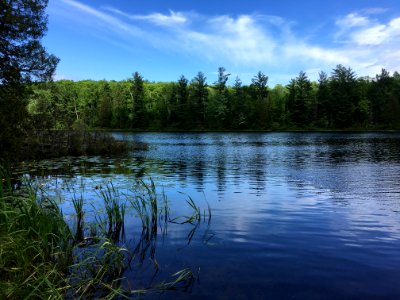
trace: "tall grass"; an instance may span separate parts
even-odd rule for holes
[[[164,193],[161,199],[152,180],[148,183],[141,182],[130,195],[122,195],[110,182],[100,193],[105,207],[104,218],[98,217],[89,231],[85,230],[84,196],[73,193],[72,203],[75,213],[75,227],[71,230],[56,202],[40,192],[35,185],[26,184],[23,190],[13,190],[9,172],[0,165],[0,299],[57,298],[126,298],[136,294],[147,292],[150,289],[127,289],[122,287],[123,275],[126,270],[132,267],[132,262],[136,258],[142,261],[149,255],[158,271],[159,266],[155,257],[159,225],[161,233],[165,232],[168,222],[192,224],[196,227],[189,233],[191,240],[197,227],[205,215],[190,197],[187,202],[194,212],[188,216],[171,219],[167,199]],[[137,244],[132,248],[123,245],[125,221],[128,203],[140,220],[142,233]],[[189,269],[183,269],[172,276],[173,280],[154,286],[151,291],[177,289],[187,290],[194,282],[196,275]],[[209,218],[211,218],[211,212],[209,207]]]
[[[103,191],[101,190],[100,194],[103,199],[104,204],[107,217],[106,223],[108,224],[107,237],[111,239],[115,242],[119,241],[121,239],[122,241],[124,237],[125,219],[126,204],[122,201],[119,193],[113,186],[112,182],[110,182]]]
[[[157,220],[159,215],[158,200],[156,189],[154,182],[151,178],[150,183],[146,183],[143,181],[139,181],[137,185],[132,189],[133,194],[128,196],[128,199],[136,212],[142,223],[142,227],[146,230],[150,228],[157,229]]]
[[[75,226],[75,238],[76,242],[83,242],[84,238],[84,212],[83,208],[84,202],[82,194],[81,194],[78,198],[74,192],[72,202],[75,212],[76,219]]]
[[[15,192],[7,182],[10,182],[9,173],[2,168],[1,173],[2,185],[0,199],[1,206],[0,233],[0,299],[51,298],[62,298],[68,285],[65,278],[72,259],[72,251],[73,241],[71,233],[56,203],[47,198],[41,199],[36,199],[36,191],[30,190],[23,195]]]

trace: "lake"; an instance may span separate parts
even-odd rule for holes
[[[37,179],[52,193],[60,198],[60,205],[67,216],[72,212],[71,198],[73,189],[81,188],[85,197],[88,217],[99,207],[98,187],[111,183],[124,194],[139,179],[147,181],[151,178],[155,181],[158,192],[166,195],[172,216],[185,216],[193,212],[186,200],[191,197],[201,209],[203,219],[195,225],[189,224],[168,223],[158,230],[156,238],[148,245],[140,245],[140,226],[128,217],[126,227],[126,246],[138,249],[133,268],[125,272],[127,288],[147,287],[169,279],[170,275],[183,268],[191,268],[198,278],[190,290],[150,294],[143,299],[217,299],[400,299],[400,133],[297,133],[113,133],[117,139],[147,143],[150,149],[133,153],[126,157],[110,158],[90,157],[66,158],[43,161],[35,165],[23,165],[19,171]],[[207,212],[210,205],[211,215]]]

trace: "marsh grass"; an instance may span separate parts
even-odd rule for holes
[[[82,194],[78,197],[77,197],[75,193],[73,195],[72,202],[75,212],[76,219],[75,226],[75,239],[77,243],[79,243],[83,242],[84,238],[84,212],[83,208],[84,202]]]
[[[141,221],[143,228],[148,230],[150,228],[157,229],[157,222],[158,218],[162,216],[162,214],[159,215],[159,203],[155,185],[153,180],[151,178],[149,184],[142,180],[138,181],[131,191],[131,193],[128,198],[132,206],[136,212]],[[168,207],[165,201],[164,211],[168,212]]]
[[[78,298],[90,296],[92,298],[103,298],[112,297],[118,295],[123,295],[127,293],[121,288],[122,274],[129,266],[132,259],[130,251],[126,248],[117,246],[114,242],[106,238],[102,238],[97,244],[82,248],[75,249],[74,262],[69,269],[70,273],[69,277],[72,287],[68,292],[71,297]]]
[[[120,155],[137,148],[145,150],[147,149],[147,145],[143,144],[129,144],[125,141],[121,141],[115,140],[111,134],[107,132],[89,131],[85,128],[79,128],[79,127],[74,130],[40,130],[25,138],[21,151],[21,158],[26,159],[41,159],[53,157],[60,157],[68,155],[76,156],[87,155]]]
[[[124,241],[125,229],[125,220],[126,204],[121,198],[121,196],[117,190],[116,190],[113,185],[111,181],[105,188],[101,190],[100,194],[103,200],[104,206],[106,212],[107,218],[105,222],[108,226],[106,236],[115,242],[117,242],[120,240]]]
[[[158,289],[163,290],[182,290],[186,291],[190,289],[195,281],[197,277],[190,268],[186,268],[177,272],[171,276],[171,277],[175,279],[169,282],[164,282],[158,286]],[[201,270],[198,270],[198,274],[199,272]]]
[[[85,228],[85,201],[83,193],[74,192],[71,200],[75,213],[75,224],[72,231],[57,203],[35,184],[25,183],[23,190],[13,190],[9,172],[0,165],[0,299],[50,298],[54,299],[71,298],[100,298],[104,299],[127,298],[137,294],[167,290],[187,290],[194,284],[196,276],[190,269],[186,268],[172,275],[172,280],[148,288],[126,289],[124,272],[132,267],[134,259],[141,264],[147,257],[152,261],[156,275],[160,267],[156,259],[157,233],[166,234],[167,223],[188,224],[194,226],[189,234],[189,244],[202,219],[211,218],[211,210],[201,212],[201,208],[190,198],[186,201],[192,211],[188,216],[171,218],[166,193],[158,194],[154,182],[138,182],[129,194],[121,194],[110,181],[99,193],[103,200],[104,208],[103,217],[97,215],[95,222],[89,223],[90,228]],[[131,247],[126,246],[124,239],[125,222],[128,212],[134,212],[141,225],[141,234],[135,246]]]
[[[50,298],[62,298],[67,285],[65,275],[71,262],[73,241],[69,228],[65,222],[63,216],[56,203],[49,199],[37,199],[35,190],[30,189],[23,194],[14,192],[9,184],[2,184],[1,197],[0,240],[0,299]],[[2,183],[9,182],[9,173],[1,169]]]

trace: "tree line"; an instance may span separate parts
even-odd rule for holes
[[[357,76],[351,68],[339,65],[329,74],[320,71],[318,82],[312,82],[305,72],[301,72],[285,86],[279,84],[270,89],[268,85],[268,77],[261,70],[253,77],[250,85],[243,85],[240,78],[236,77],[233,85],[226,85],[230,75],[223,66],[219,68],[214,82],[208,83],[205,74],[200,72],[190,81],[183,75],[175,82],[148,82],[136,71],[130,79],[121,81],[94,81],[90,80],[78,81],[63,80],[52,82],[31,84],[32,93],[27,106],[33,125],[37,129],[69,129],[79,126],[95,128],[147,130],[255,130],[366,129],[400,129],[400,74],[396,72],[392,75],[384,69],[373,78]]]

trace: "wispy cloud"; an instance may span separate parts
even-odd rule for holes
[[[75,10],[74,12],[78,12],[78,14],[70,14],[68,10],[63,11],[63,7],[60,7],[61,13],[70,18],[75,16],[75,20],[77,24],[81,23],[85,23],[89,26],[95,26],[98,28],[106,29],[111,32],[132,36],[143,36],[144,32],[138,27],[127,23],[114,16],[111,15],[74,0],[61,0],[66,6]]]
[[[169,15],[158,13],[154,13],[147,15],[136,15],[128,14],[112,7],[105,7],[104,9],[110,12],[124,17],[133,20],[144,20],[157,25],[164,26],[172,26],[184,24],[188,22],[188,18],[184,14],[179,12],[175,12],[171,10]]]
[[[107,35],[107,40],[118,39],[118,44],[132,46],[138,41],[132,41],[132,37],[140,39],[148,45],[160,51],[174,52],[178,54],[189,54],[194,57],[238,69],[242,67],[252,67],[260,69],[270,69],[281,72],[296,67],[297,71],[318,68],[328,70],[339,64],[348,65],[361,75],[373,74],[383,67],[393,70],[400,68],[400,50],[396,50],[400,44],[400,18],[394,18],[386,22],[379,22],[375,17],[385,10],[376,8],[351,13],[336,20],[329,32],[332,41],[326,43],[310,42],[304,37],[294,34],[294,23],[281,17],[252,14],[235,16],[224,15],[210,16],[201,15],[191,12],[182,12],[170,11],[166,15],[158,12],[145,15],[132,15],[112,7],[94,8],[74,0],[62,0],[62,3],[75,11],[76,22],[86,22],[84,26],[91,26]]]

